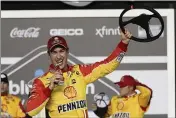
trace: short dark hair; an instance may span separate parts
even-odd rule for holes
[[[3,73],[1,73],[1,82],[3,82],[8,84],[9,83],[7,74]]]

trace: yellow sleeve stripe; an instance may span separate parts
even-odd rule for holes
[[[87,84],[92,82],[100,78],[101,77],[103,77],[108,74],[112,72],[117,68],[120,63],[120,62],[117,61],[117,58],[114,58],[113,60],[105,64],[102,64],[93,69],[91,73],[86,76],[85,80]]]

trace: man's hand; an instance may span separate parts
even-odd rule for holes
[[[120,32],[122,40],[123,43],[128,44],[131,39],[129,39],[133,36],[132,35],[126,28],[125,30],[125,35],[120,29]]]
[[[61,71],[57,71],[53,73],[55,74],[50,78],[49,77],[50,83],[49,88],[52,90],[55,86],[60,85],[62,85],[64,81],[63,75]]]

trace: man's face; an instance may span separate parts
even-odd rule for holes
[[[120,90],[120,94],[122,97],[127,96],[130,91],[129,88],[129,86],[124,86],[126,87],[121,87]]]
[[[7,93],[8,91],[8,83],[2,82],[0,83],[1,91],[1,95],[3,93]]]
[[[132,86],[124,86],[126,87],[121,87],[120,90],[120,94],[122,97],[127,96],[134,92],[135,92],[134,87]]]
[[[50,53],[50,56],[52,64],[56,65],[54,66],[59,66],[61,70],[62,69],[63,69],[67,67],[67,64],[68,52],[65,48],[59,47],[54,48]]]

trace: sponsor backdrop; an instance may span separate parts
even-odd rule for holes
[[[69,61],[70,64],[80,63],[78,64],[87,63],[91,63],[102,60],[111,53],[120,40],[118,25],[119,18],[115,17],[90,17],[86,18],[82,17],[73,17],[71,18],[63,17],[61,18],[2,18],[2,31],[1,64],[1,70],[9,75],[10,82],[9,85],[10,93],[20,96],[24,102],[28,95],[33,79],[43,74],[48,70],[49,63],[49,58],[46,52],[47,48],[46,47],[47,40],[52,36],[59,35],[63,36],[67,41],[70,48]],[[91,111],[91,105],[93,102],[93,97],[95,94],[103,91],[111,97],[113,95],[118,94],[118,88],[112,83],[120,80],[120,77],[126,74],[130,74],[140,81],[146,84],[152,88],[154,94],[152,99],[150,108],[146,114],[167,114],[168,103],[163,101],[168,101],[168,97],[164,94],[168,92],[167,61],[167,29],[165,28],[164,32],[158,40],[148,43],[140,43],[131,41],[128,51],[121,64],[117,70],[103,78],[87,86],[87,97],[89,110]],[[145,32],[142,28],[135,26],[129,26],[133,35],[140,37],[145,37]],[[150,23],[153,34],[158,34],[161,25],[154,21]],[[166,28],[167,26],[167,22],[166,17],[163,17]],[[90,111],[89,113],[90,117],[93,115]],[[132,17],[125,17],[126,20]]]

